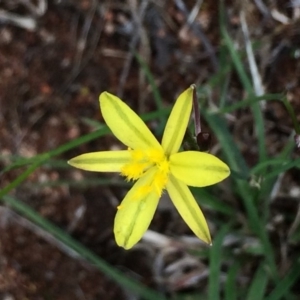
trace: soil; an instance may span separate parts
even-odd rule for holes
[[[36,10],[19,0],[10,1],[0,1],[0,9],[15,16],[20,21],[29,17],[34,27],[6,20],[0,15],[0,168],[4,169],[17,157],[31,157],[56,148],[71,140],[95,130],[95,125],[91,121],[103,122],[99,109],[98,96],[104,90],[118,95],[139,113],[151,112],[156,109],[153,93],[143,71],[131,50],[135,49],[148,65],[153,74],[165,106],[172,104],[175,98],[192,83],[203,85],[216,73],[219,63],[218,56],[223,47],[220,35],[217,1],[205,1],[194,22],[197,26],[187,27],[185,11],[176,6],[177,1],[140,1],[148,4],[144,12],[138,1],[111,1],[73,0],[49,1],[45,11],[38,11],[38,4],[46,1],[29,1]],[[155,246],[151,251],[145,245],[129,251],[118,248],[114,241],[112,228],[116,207],[126,192],[126,187],[109,185],[77,186],[75,180],[95,180],[111,178],[110,174],[102,175],[75,170],[65,164],[67,160],[81,153],[107,149],[121,146],[113,136],[107,136],[78,147],[56,158],[37,170],[22,184],[13,191],[13,196],[29,205],[113,266],[150,287],[170,292],[180,291],[188,287],[178,281],[168,281],[167,287],[157,280],[151,260],[158,255]],[[54,299],[58,300],[75,299],[135,299],[94,267],[85,261],[75,256],[54,239],[48,238],[46,233],[13,211],[4,204],[0,209],[0,299]],[[264,86],[268,92],[277,93],[285,92],[297,115],[300,111],[299,58],[299,19],[293,19],[292,9],[279,0],[277,10],[291,20],[287,25],[264,14],[251,2],[244,7],[252,39],[263,41],[265,47],[259,47],[256,54]],[[283,105],[273,102],[269,102],[265,113],[268,135],[268,152],[274,156],[287,144],[293,124]],[[230,125],[235,139],[250,165],[254,165],[257,160],[257,149],[253,146],[252,117],[246,109],[233,114],[234,121]],[[191,234],[166,199],[156,214],[150,229],[170,237],[185,236]],[[226,1],[226,13],[231,36],[237,40],[241,39],[239,11],[239,1]],[[233,103],[243,98],[245,93],[235,73],[231,73],[232,79],[227,100]],[[287,195],[291,189],[297,190],[296,180],[300,174],[297,170],[289,174],[281,194]],[[26,169],[18,168],[1,175],[0,183],[3,188]],[[173,253],[170,249],[171,261],[186,255],[180,247]],[[220,92],[211,90],[211,105],[219,103]],[[296,212],[296,202],[291,200],[284,209]],[[280,198],[274,198],[274,212],[280,211]],[[194,7],[194,1],[183,1],[188,12]],[[205,265],[194,261],[194,268],[203,269]]]

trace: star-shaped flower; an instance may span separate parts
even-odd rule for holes
[[[117,97],[107,92],[103,92],[99,98],[101,112],[106,123],[113,133],[129,149],[118,151],[105,151],[82,154],[70,160],[69,164],[80,169],[99,172],[119,172],[129,180],[136,180],[136,182],[126,195],[118,208],[114,224],[114,233],[117,244],[127,249],[131,248],[140,240],[147,229],[152,219],[163,191],[165,188],[179,213],[195,235],[205,242],[211,245],[211,238],[206,221],[199,207],[187,185],[197,187],[209,186],[225,179],[230,173],[229,167],[219,159],[211,154],[195,151],[186,151],[180,152],[180,148],[189,120],[191,112],[194,86],[193,85],[179,96],[171,112],[165,128],[161,144],[157,140],[143,121],[133,110]]]

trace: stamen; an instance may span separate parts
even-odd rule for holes
[[[136,180],[145,174],[146,171],[155,166],[156,170],[155,175],[152,182],[146,185],[139,188],[133,198],[141,199],[140,198],[144,197],[149,193],[154,190],[161,197],[162,192],[166,185],[168,179],[169,169],[169,162],[166,158],[162,149],[151,149],[143,150],[139,149],[135,150],[129,149],[127,150],[130,151],[132,159],[131,161],[123,166],[121,170],[121,174],[126,177],[128,181],[132,180]]]
[[[153,185],[158,195],[161,196],[162,192],[165,187],[167,183],[169,171],[169,163],[166,159],[159,164],[158,165],[158,170],[154,178],[154,180]]]
[[[136,180],[140,178],[149,168],[155,165],[160,163],[164,158],[164,154],[162,150],[163,149],[150,149],[145,150],[139,149],[133,150],[129,148],[128,147],[128,151],[130,152],[132,160],[121,168],[121,174],[126,177],[128,181],[132,180]]]
[[[121,169],[121,174],[126,177],[128,181],[132,180],[136,180],[142,176],[147,165],[146,163],[138,163],[134,161],[124,165]]]

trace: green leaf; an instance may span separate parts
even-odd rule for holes
[[[208,299],[212,299],[216,300],[220,299],[220,294],[221,272],[221,268],[223,256],[222,257],[223,250],[222,248],[223,240],[229,229],[229,225],[225,226],[223,226],[216,237],[215,236],[213,244],[210,249],[209,262],[210,260],[209,267],[209,274],[208,295]]]
[[[239,289],[237,288],[237,284],[238,272],[241,267],[237,261],[235,261],[228,271],[227,274],[227,276],[225,284],[224,295],[225,300],[234,300],[238,299],[238,295],[237,292]]]
[[[132,279],[125,274],[123,274],[84,246],[80,243],[75,240],[69,235],[49,221],[39,215],[40,214],[29,207],[29,206],[14,198],[9,196],[5,196],[3,201],[17,212],[25,216],[29,220],[33,222],[45,230],[55,238],[60,241],[64,244],[69,247],[80,257],[90,262],[93,266],[97,268],[107,276],[109,277],[122,287],[131,291],[139,295],[145,299],[154,300],[162,300],[167,298],[157,292],[151,290],[140,283]]]
[[[261,263],[256,272],[253,279],[247,294],[246,300],[254,300],[252,299],[259,300],[263,300],[268,282],[268,275],[265,270],[265,262]]]
[[[278,283],[274,289],[270,294],[265,300],[278,300],[283,299],[283,297],[290,293],[290,289],[300,280],[300,268],[299,259],[298,261],[294,263],[292,267],[289,271]],[[299,299],[299,295],[292,299]]]

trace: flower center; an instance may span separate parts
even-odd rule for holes
[[[169,162],[164,153],[162,149],[150,149],[144,150],[136,149],[138,150],[127,149],[130,151],[132,159],[131,161],[123,166],[121,170],[121,174],[126,177],[128,181],[132,180],[136,180],[143,176],[145,172],[151,168],[156,168],[155,175],[152,182],[148,186],[142,187],[146,194],[153,189],[157,192],[160,196],[167,182],[169,170]]]

